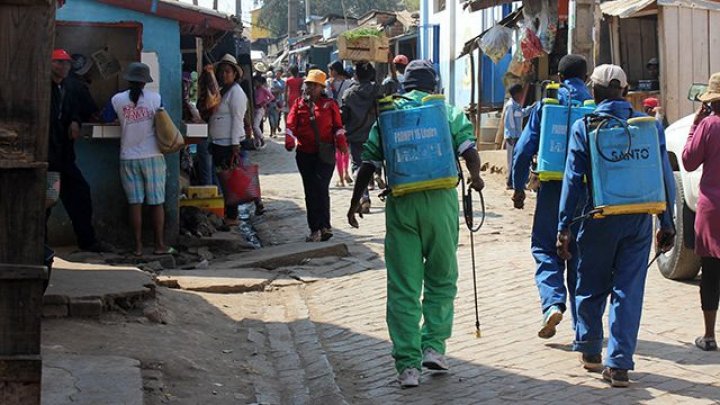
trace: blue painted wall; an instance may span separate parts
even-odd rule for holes
[[[180,33],[178,21],[171,20],[99,3],[92,0],[73,0],[66,3],[57,13],[56,19],[64,21],[99,22],[137,22],[142,24],[143,28],[142,38],[143,52],[157,52],[160,68],[160,91],[165,107],[177,125],[181,125],[181,72]],[[76,142],[77,162],[91,187],[93,202],[93,216],[96,233],[100,239],[116,244],[121,248],[129,248],[132,240],[132,235],[127,212],[127,201],[119,180],[119,139],[83,139]],[[171,244],[178,235],[179,161],[178,153],[166,156],[168,171],[165,208],[166,214],[166,240]],[[70,222],[64,210],[56,207],[48,227],[48,235],[51,244],[75,244],[75,238]],[[152,235],[147,226],[144,235],[146,240],[151,241]],[[95,100],[101,107],[107,100]],[[146,215],[144,223],[149,226],[149,219]]]

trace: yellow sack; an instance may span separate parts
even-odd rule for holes
[[[175,125],[167,112],[164,108],[161,108],[156,111],[154,119],[156,136],[158,146],[161,152],[165,154],[178,152],[184,145],[184,139],[182,135]]]

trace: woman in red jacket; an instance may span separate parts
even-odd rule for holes
[[[289,151],[296,149],[296,162],[303,180],[308,224],[311,233],[305,240],[309,242],[326,241],[333,236],[330,223],[330,206],[329,187],[334,169],[334,152],[323,154],[319,153],[318,143],[333,145],[342,152],[347,152],[348,148],[338,104],[334,100],[323,95],[327,75],[319,70],[310,70],[305,80],[305,90],[303,97],[299,98],[291,105],[286,124],[285,148]]]

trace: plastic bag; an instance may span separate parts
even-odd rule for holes
[[[522,54],[525,60],[530,60],[541,56],[544,54],[544,50],[540,41],[540,40],[533,30],[528,26],[526,26],[521,29],[520,40],[520,47],[522,51]]]
[[[507,55],[508,50],[513,46],[513,30],[509,28],[500,25],[496,25],[489,30],[481,39],[479,45],[482,51],[496,64]]]
[[[537,32],[540,42],[544,51],[549,54],[552,53],[553,48],[557,32],[558,15],[557,14],[557,0],[542,0],[542,8],[538,16],[539,22],[539,26]]]
[[[515,52],[508,68],[508,72],[516,76],[521,78],[528,75],[532,70],[532,62],[524,58],[522,50],[518,47]]]

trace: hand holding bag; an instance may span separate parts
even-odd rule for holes
[[[175,153],[184,147],[184,138],[173,122],[166,110],[162,107],[156,111],[154,119],[155,124],[156,138],[158,147],[163,154]]]
[[[261,194],[259,180],[259,174],[258,165],[246,165],[238,164],[237,158],[234,158],[230,168],[226,169],[217,170],[217,176],[221,186],[226,205],[235,205],[245,203],[252,202],[260,198]]]
[[[321,161],[327,164],[334,165],[336,164],[335,155],[335,143],[323,143],[321,140],[318,126],[317,125],[314,113],[314,104],[309,102],[310,111],[310,115],[309,119],[315,135],[315,138],[318,149],[318,155]]]

